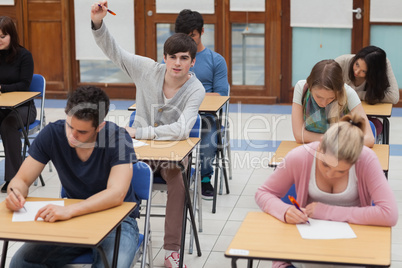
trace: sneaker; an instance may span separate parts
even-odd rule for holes
[[[7,189],[9,184],[9,180],[8,182],[7,180],[1,189],[2,194],[3,193],[7,193]]]
[[[179,267],[179,260],[180,256],[178,252],[172,252],[169,256],[165,257],[165,259],[164,264],[166,268],[175,268]],[[188,268],[187,267],[184,263],[183,266],[184,268]]]
[[[206,200],[212,200],[213,198],[214,193],[214,189],[211,183],[211,182],[203,182],[201,183],[202,193],[202,198]]]

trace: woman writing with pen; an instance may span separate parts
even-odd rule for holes
[[[255,198],[258,205],[265,212],[284,222],[291,224],[306,223],[309,218],[346,222],[356,224],[386,226],[393,226],[397,223],[398,213],[396,200],[383,172],[376,154],[370,149],[363,145],[364,138],[365,120],[357,115],[345,115],[338,123],[332,125],[325,133],[320,142],[315,142],[297,147],[288,153],[284,160],[273,173],[257,191]],[[294,206],[285,203],[280,199],[285,196],[293,184],[295,184],[297,200],[301,207],[301,211]],[[316,267],[309,264],[274,262],[273,267]]]

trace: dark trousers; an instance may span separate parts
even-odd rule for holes
[[[16,112],[12,110],[8,109],[0,109],[0,133],[4,149],[5,159],[5,171],[4,180],[9,181],[15,176],[22,163],[22,150],[21,133],[19,130],[21,127],[20,123],[17,117],[18,116]],[[29,102],[31,104],[22,106],[16,108],[24,124],[31,123],[35,121],[36,117],[36,108],[33,102]],[[29,115],[28,119],[28,111],[30,110]]]

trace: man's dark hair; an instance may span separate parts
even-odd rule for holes
[[[109,110],[110,102],[109,98],[105,92],[99,88],[94,86],[81,86],[69,96],[65,109],[65,113],[70,116],[73,116],[80,120],[88,121],[92,121],[92,124],[96,129],[106,116]]]
[[[191,11],[190,9],[185,9],[181,11],[176,19],[175,26],[175,32],[178,33],[190,34],[191,33],[195,30],[197,30],[201,36],[203,25],[204,27],[204,21],[202,16],[199,12],[195,11]]]
[[[195,42],[191,37],[186,34],[182,33],[175,33],[167,39],[164,45],[164,54],[165,58],[169,53],[169,55],[173,55],[180,52],[189,52],[192,61],[195,57],[197,52],[197,46]]]

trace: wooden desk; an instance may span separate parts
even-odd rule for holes
[[[199,108],[199,112],[211,113],[215,113],[219,111],[225,103],[226,103],[230,100],[230,96],[205,95],[204,99]],[[135,103],[129,107],[128,110],[132,111],[136,110],[136,105]]]
[[[137,203],[129,202],[125,202],[120,206],[106,210],[77,217],[64,221],[59,221],[52,223],[39,221],[23,222],[12,222],[12,218],[13,212],[7,209],[5,205],[5,200],[0,205],[0,240],[4,240],[3,249],[3,253],[1,257],[1,267],[4,267],[6,258],[8,241],[32,242],[52,244],[63,246],[86,247],[97,248],[100,253],[105,258],[103,250],[99,246],[106,236],[117,227],[116,241],[120,240],[120,224],[126,216],[128,216],[134,209]],[[63,200],[66,205],[78,202],[81,200],[72,199],[40,198],[28,197],[26,201],[38,201]],[[119,242],[117,244],[117,255],[116,248],[112,267],[116,267]]]
[[[269,165],[271,167],[275,167],[279,165],[281,163],[288,152],[297,147],[303,145],[295,142],[297,141],[281,141],[281,142],[270,162]],[[380,162],[382,168],[386,176],[389,168],[389,145],[385,144],[374,144],[374,146],[372,149],[376,154]]]
[[[296,225],[283,223],[267,213],[261,212],[249,212],[225,253],[226,257],[232,258],[232,267],[236,267],[236,263],[237,259],[248,259],[248,267],[252,267],[252,259],[306,262],[312,262],[324,264],[329,264],[384,267],[389,267],[391,263],[391,227],[381,227],[349,224],[358,238],[351,239],[317,240],[302,239],[297,229]]]
[[[362,105],[365,112],[367,116],[373,116],[378,117],[383,119],[383,122],[384,144],[389,144],[389,139],[390,127],[388,118],[391,117],[392,109],[392,104],[390,103],[378,103],[374,105],[367,104],[365,101],[362,101]]]
[[[225,104],[229,102],[231,96],[229,96],[205,95],[204,99],[199,108],[199,114],[210,114],[214,115],[216,124],[217,124],[218,133],[217,137],[218,141],[218,145],[216,155],[218,159],[221,154],[220,158],[223,159],[224,155],[224,149],[222,145],[222,126],[221,128],[222,122],[222,115],[223,111],[222,108]],[[228,186],[228,177],[226,171],[226,162],[222,160],[223,170],[222,168],[225,181],[226,189],[226,193],[229,194],[230,192]],[[218,171],[219,167],[217,165],[215,168],[215,172],[214,189],[218,189],[218,176],[219,172]],[[212,213],[216,212],[217,195],[217,191],[214,191]],[[133,104],[127,109],[132,111],[136,110],[136,104]],[[226,128],[229,126],[225,126]]]
[[[217,200],[217,196],[219,167],[219,161],[222,166],[222,171],[223,177],[225,181],[226,190],[226,194],[230,194],[229,188],[228,175],[226,171],[226,166],[224,147],[222,135],[223,116],[223,106],[229,103],[230,97],[228,96],[206,95],[203,101],[200,106],[199,111],[200,114],[210,114],[214,116],[216,124],[217,134],[217,141],[216,162],[214,174],[215,175],[214,184],[214,192],[212,208],[212,213],[216,213]],[[227,129],[229,125],[225,125],[224,128]],[[220,162],[219,159],[224,159]],[[226,108],[228,109],[228,105]]]
[[[41,94],[40,92],[22,91],[14,91],[16,92],[12,92],[2,93],[0,95],[0,109],[9,109],[13,110],[17,113],[17,117],[22,130],[23,135],[26,143],[29,147],[29,141],[27,131],[20,115],[16,109],[16,108],[25,103],[33,99],[37,96]],[[27,118],[29,118],[29,114],[28,112]]]
[[[134,148],[136,154],[137,160],[146,161],[153,163],[166,162],[174,163],[180,167],[182,174],[184,184],[186,201],[183,213],[183,225],[181,239],[180,258],[179,267],[183,267],[183,262],[187,219],[187,209],[189,212],[197,249],[198,256],[202,255],[200,247],[193,209],[189,191],[189,182],[191,170],[191,153],[200,141],[200,138],[187,138],[189,139],[178,141],[170,141],[148,140],[139,140],[148,144],[144,146]],[[188,165],[186,169],[182,162],[188,155],[189,157]]]

